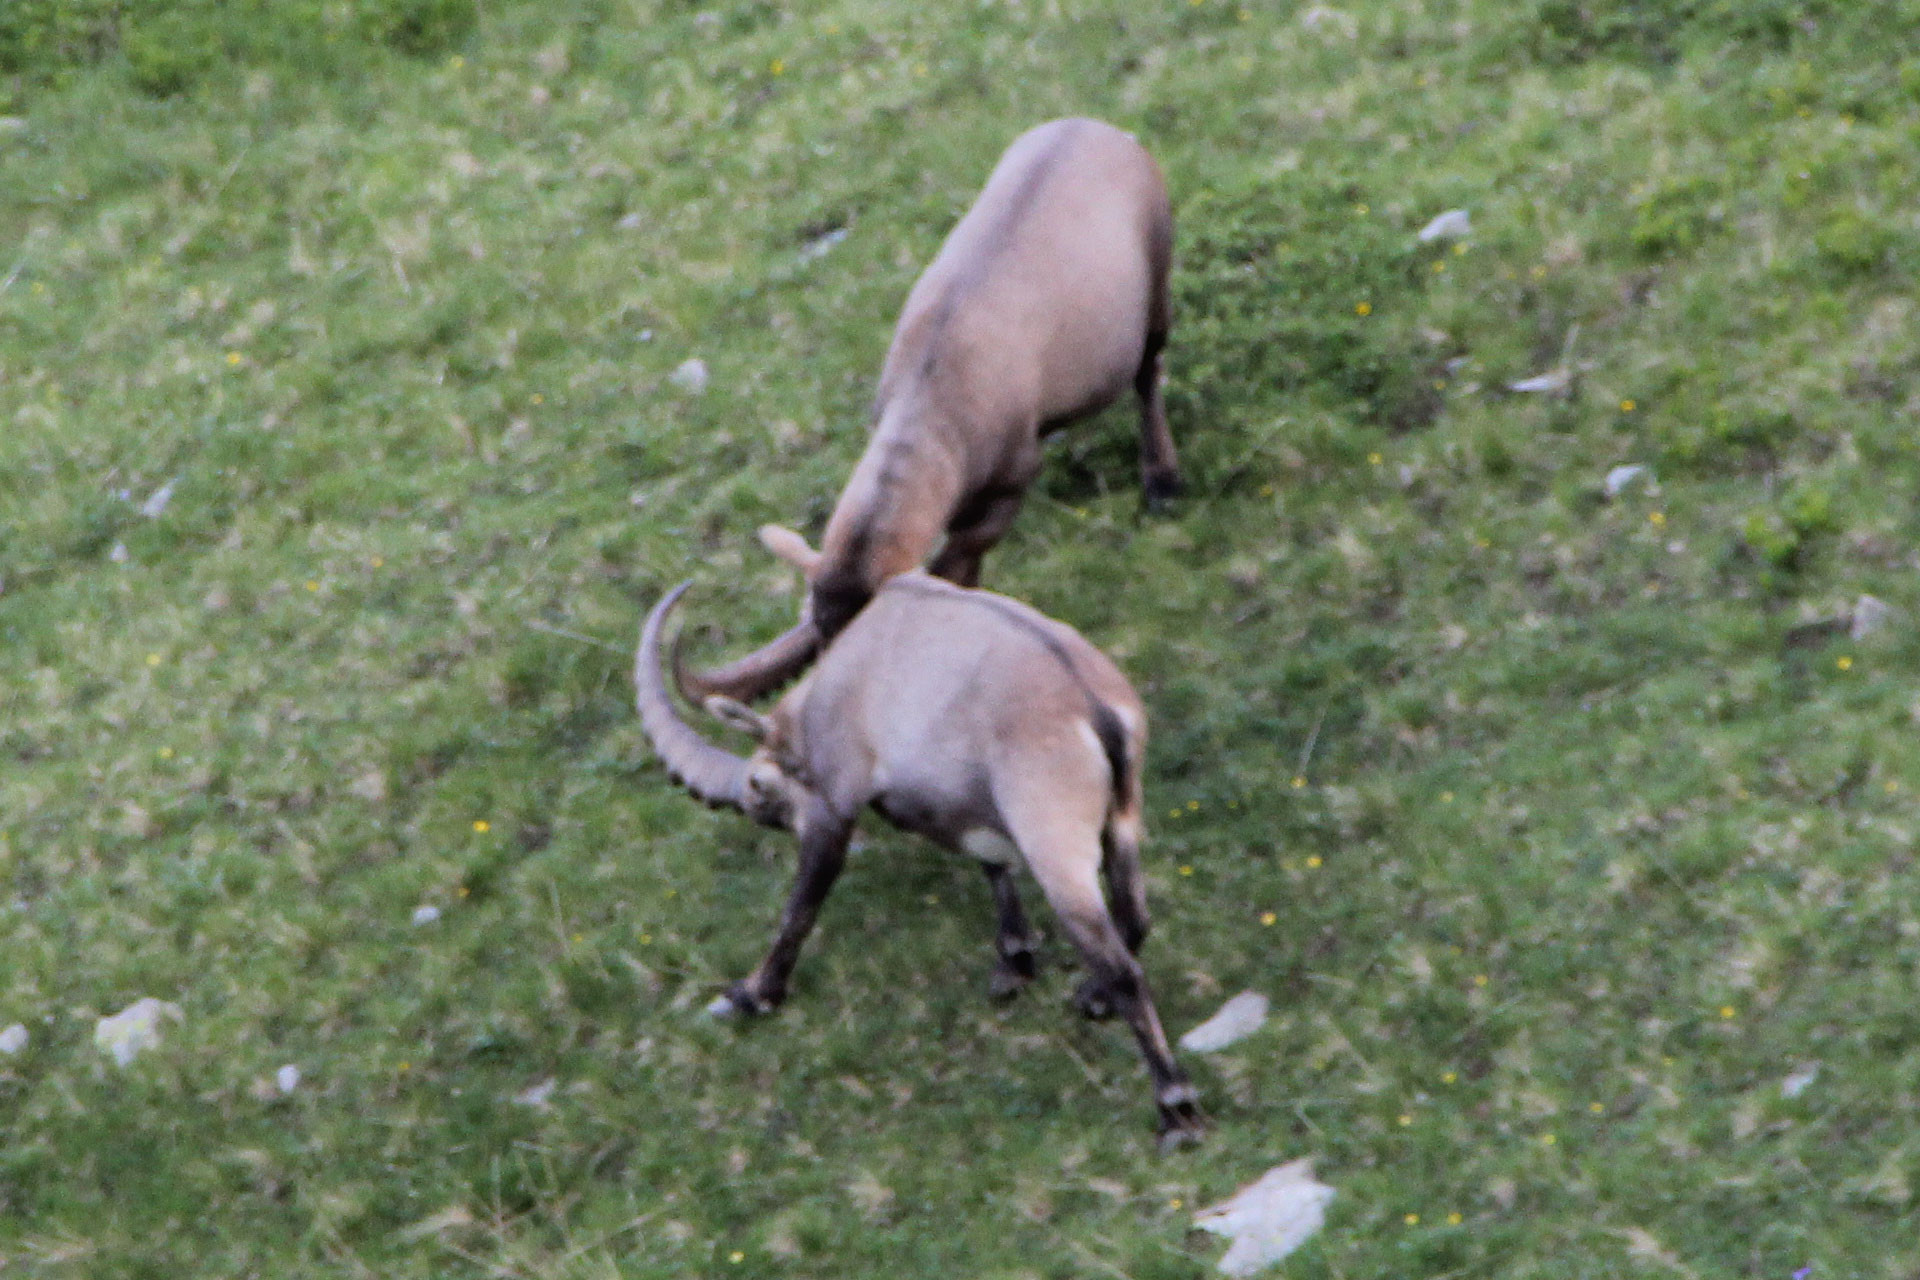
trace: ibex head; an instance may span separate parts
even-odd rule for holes
[[[707,741],[682,719],[675,709],[661,667],[660,638],[667,616],[691,583],[683,583],[663,598],[646,619],[636,660],[637,704],[644,728],[670,774],[706,805],[736,809],[765,826],[791,830],[795,813],[809,793],[790,745],[781,708],[768,717],[720,694],[697,699],[681,664],[677,644],[672,659],[675,681],[689,701],[699,701],[714,717],[753,736],[759,745],[751,757],[739,757]]]

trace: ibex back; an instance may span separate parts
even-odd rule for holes
[[[772,947],[759,966],[714,1003],[714,1013],[757,1013],[781,1003],[799,950],[842,866],[855,819],[869,805],[893,824],[981,861],[1000,915],[993,993],[1009,994],[1034,975],[1034,943],[1014,884],[1012,862],[1024,859],[1090,972],[1076,999],[1091,1017],[1116,1012],[1128,1021],[1153,1080],[1164,1141],[1195,1137],[1202,1125],[1193,1090],[1172,1055],[1135,953],[1149,930],[1138,852],[1143,831],[1140,777],[1146,726],[1139,699],[1111,661],[1070,628],[1005,597],[959,588],[914,571],[889,581],[768,716],[721,696],[707,698],[708,709],[756,736],[761,746],[748,760],[703,740],[675,711],[661,668],[660,634],[681,587],[661,601],[646,620],[636,661],[638,704],[644,729],[670,773],[708,804],[737,808],[766,825],[793,830],[801,843],[799,869]]]
[[[1131,388],[1139,395],[1143,488],[1150,504],[1177,493],[1180,475],[1160,396],[1160,363],[1169,328],[1168,281],[1173,225],[1165,186],[1155,162],[1132,135],[1092,119],[1066,119],[1038,126],[1014,142],[907,298],[881,373],[870,441],[829,518],[802,623],[759,652],[697,677],[701,689],[738,698],[754,697],[790,679],[891,576],[930,564],[930,573],[966,587],[978,584],[982,557],[1006,532],[1041,465],[1041,438],[1051,430],[1110,404]]]

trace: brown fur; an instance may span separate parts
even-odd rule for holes
[[[1169,328],[1167,284],[1172,238],[1171,208],[1159,169],[1133,136],[1094,119],[1065,119],[1038,126],[1015,141],[907,298],[881,371],[871,438],[828,521],[802,624],[749,657],[697,677],[703,691],[750,699],[790,679],[891,577],[928,564],[932,574],[966,587],[978,584],[982,557],[1005,534],[1041,464],[1040,440],[1047,432],[1108,405],[1131,389],[1140,396],[1143,485],[1151,503],[1178,492],[1179,468],[1159,395],[1160,354]]]
[[[1072,629],[1010,599],[908,572],[888,580],[796,686],[765,716],[722,697],[708,699],[709,708],[760,740],[754,756],[726,764],[674,714],[660,670],[660,630],[679,592],[666,597],[649,617],[635,667],[643,724],[670,771],[707,802],[729,805],[800,837],[800,868],[774,943],[763,963],[715,1003],[715,1012],[758,1013],[782,1001],[797,954],[840,867],[857,815],[869,806],[895,825],[983,861],[1000,920],[993,990],[1007,994],[1033,975],[1033,942],[1006,862],[1018,852],[1088,967],[1079,1002],[1090,1014],[1117,1013],[1129,1022],[1154,1082],[1162,1132],[1169,1142],[1193,1137],[1202,1123],[1191,1086],[1172,1055],[1135,953],[1149,928],[1138,857],[1145,720],[1140,700],[1113,663]]]

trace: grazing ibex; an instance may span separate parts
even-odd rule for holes
[[[1173,228],[1167,192],[1156,163],[1132,135],[1096,120],[1068,118],[1035,127],[1010,145],[980,194],[910,292],[881,372],[870,440],[830,517],[810,585],[808,615],[785,635],[750,656],[694,677],[702,691],[749,699],[785,683],[895,574],[923,567],[945,534],[929,572],[963,586],[978,585],[982,556],[1007,532],[1041,463],[1041,436],[1113,402],[1130,386],[1140,398],[1143,487],[1150,505],[1177,494],[1180,474],[1159,391],[1161,356],[1169,328],[1168,278]]]
[[[1034,975],[1034,943],[1015,887],[1012,862],[1022,857],[1090,970],[1075,999],[1090,1017],[1118,1013],[1128,1021],[1153,1080],[1163,1145],[1195,1138],[1203,1125],[1193,1088],[1173,1057],[1135,954],[1149,928],[1138,850],[1143,831],[1140,775],[1145,730],[1142,704],[1114,664],[1074,630],[1012,600],[911,572],[890,578],[801,681],[765,716],[721,695],[706,698],[706,709],[759,739],[752,758],[738,757],[706,741],[676,713],[661,667],[661,631],[685,584],[661,599],[645,621],[636,661],[637,702],[644,730],[672,776],[709,805],[731,807],[770,827],[793,830],[800,843],[799,870],[767,958],[709,1007],[714,1014],[763,1012],[781,1003],[801,945],[840,870],[857,815],[870,805],[892,824],[980,860],[999,914],[993,994],[1011,994]]]

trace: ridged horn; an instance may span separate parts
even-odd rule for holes
[[[784,634],[752,653],[725,665],[698,672],[686,672],[679,668],[676,654],[676,680],[683,696],[693,703],[700,704],[708,697],[718,694],[746,703],[779,689],[797,676],[816,656],[820,647],[820,634],[811,620],[804,619]]]
[[[682,719],[674,706],[661,669],[660,638],[667,616],[691,584],[690,579],[673,589],[649,612],[642,629],[635,662],[636,703],[644,731],[670,776],[705,804],[744,810],[748,761],[706,741]]]

